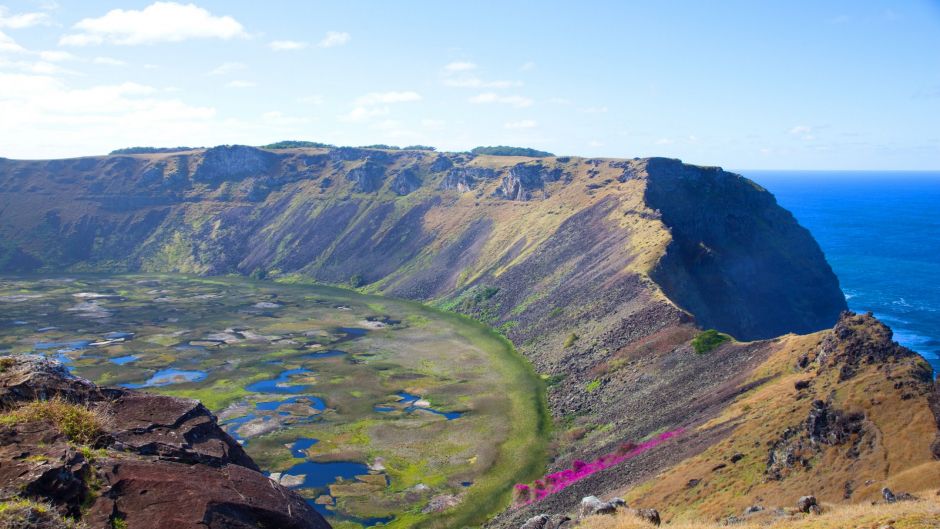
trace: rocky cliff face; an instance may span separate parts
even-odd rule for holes
[[[217,425],[213,416],[199,402],[98,386],[70,375],[60,364],[37,357],[0,357],[0,502],[7,506],[17,506],[28,500],[52,506],[43,527],[67,527],[64,518],[78,519],[90,529],[121,527],[164,529],[207,527],[221,529],[272,527],[291,529],[329,529],[328,523],[300,497],[265,477],[237,443]]]
[[[268,151],[243,147],[219,147],[203,151],[32,162],[0,160],[0,271],[30,271],[36,269],[294,275],[437,304],[475,317],[501,330],[548,380],[551,410],[557,424],[552,470],[617,451],[626,440],[640,440],[654,432],[691,428],[713,418],[754,385],[749,375],[774,353],[765,343],[731,343],[708,355],[696,354],[690,344],[701,328],[714,327],[743,340],[824,329],[835,323],[845,303],[835,278],[813,239],[765,190],[738,175],[665,159],[529,158],[347,148]],[[645,475],[699,452],[726,436],[728,429],[710,429],[662,457],[647,454],[634,460],[634,475]],[[559,505],[630,483],[625,475],[608,469],[580,482],[566,495],[552,497]]]

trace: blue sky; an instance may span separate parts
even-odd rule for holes
[[[261,144],[283,139],[305,139],[340,144],[429,144],[445,150],[464,150],[479,145],[508,144],[541,148],[560,154],[627,157],[659,155],[732,168],[835,169],[940,169],[940,1],[611,2],[353,2],[71,2],[0,0],[0,157],[43,158],[96,154],[127,145]]]

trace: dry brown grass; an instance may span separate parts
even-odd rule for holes
[[[97,409],[92,409],[82,405],[71,403],[60,397],[55,397],[48,400],[31,402],[13,410],[0,415],[0,424],[12,425],[29,422],[48,421],[60,432],[73,442],[82,445],[93,445],[105,434],[106,414]]]
[[[770,512],[764,511],[752,519],[732,526],[737,529],[878,529],[888,526],[898,529],[940,529],[940,497],[934,489],[917,494],[922,500],[873,505],[869,504],[825,506],[822,515],[789,514],[777,516]],[[579,524],[578,528],[591,529],[651,529],[655,526],[628,513],[624,512],[615,516],[598,516],[586,519]],[[662,525],[671,529],[716,529],[728,526],[718,522],[687,521]]]
[[[799,496],[813,494],[823,502],[848,505],[880,499],[881,486],[897,491],[933,490],[940,485],[940,461],[933,460],[930,448],[936,426],[924,396],[903,400],[904,390],[894,388],[895,382],[909,380],[915,359],[890,365],[890,379],[877,365],[865,366],[849,381],[839,382],[837,370],[821,372],[795,370],[796,359],[803,353],[814,350],[825,333],[805,336],[787,336],[777,342],[778,351],[753,373],[755,379],[770,377],[768,381],[740,397],[720,415],[700,428],[706,429],[718,426],[733,427],[732,434],[700,454],[684,461],[640,485],[613,493],[625,497],[632,506],[656,508],[674,524],[688,520],[715,520],[739,513],[756,502],[769,507],[794,505]],[[813,400],[829,398],[839,409],[865,412],[867,433],[856,457],[850,453],[851,443],[828,447],[812,459],[810,469],[794,468],[781,480],[768,479],[766,472],[770,442],[777,440],[787,426],[799,428],[803,425]],[[799,398],[794,383],[810,379],[813,383]],[[847,481],[852,489],[851,498],[844,498]],[[744,455],[736,464],[729,461],[734,454]],[[697,485],[689,485],[690,480],[700,480]]]

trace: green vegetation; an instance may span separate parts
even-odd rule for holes
[[[198,148],[181,146],[179,147],[166,148],[142,146],[135,146],[137,147],[122,148],[111,151],[109,155],[147,154],[168,153],[182,152],[192,150]]]
[[[112,330],[134,332],[129,340],[91,349],[56,353],[80,376],[113,384],[141,383],[168,367],[205,374],[198,382],[179,378],[143,390],[197,399],[217,415],[225,428],[243,438],[246,450],[265,471],[287,472],[305,460],[371,463],[381,457],[385,468],[321,488],[299,490],[307,498],[329,493],[335,498],[335,527],[354,527],[353,519],[394,515],[389,528],[477,526],[509,503],[513,484],[532,480],[543,473],[550,420],[544,398],[544,384],[505,338],[472,319],[402,300],[361,294],[347,289],[306,284],[292,276],[269,282],[230,276],[203,278],[153,274],[73,277],[74,281],[0,279],[0,295],[34,295],[40,300],[5,305],[5,318],[50,321],[56,329],[40,333],[32,326],[10,326],[0,330],[0,347],[15,354],[32,352],[32,343],[98,339]],[[38,405],[3,414],[0,422],[56,417],[88,461],[105,455],[95,448],[84,408],[50,411],[54,406]],[[293,372],[278,387],[305,386],[310,388],[296,396],[321,398],[326,410],[315,409],[307,400],[275,404],[287,396],[249,388],[253,383],[271,381],[288,371]],[[478,304],[480,313],[498,314],[499,288],[482,286],[467,290],[464,302]],[[85,304],[109,311],[110,317],[92,321],[73,310],[78,292],[120,296]],[[403,391],[423,398],[436,410],[463,413],[455,420],[409,408],[396,394]],[[430,496],[453,494],[462,498],[460,505],[441,513],[421,513]],[[289,447],[302,437],[320,441],[297,456]],[[418,499],[404,490],[421,482],[433,489]],[[510,319],[499,330],[508,333],[517,323]],[[93,492],[97,477],[89,475],[87,485]],[[365,336],[346,332],[347,328],[363,329]],[[317,356],[322,351],[343,351],[339,354]],[[126,363],[114,362],[131,355],[136,359]]]
[[[116,517],[111,520],[112,529],[128,529],[129,527],[127,522],[124,518],[120,518]]]
[[[374,144],[361,146],[358,148],[367,149],[371,149],[392,150],[401,150],[401,147],[392,145],[382,144]]]
[[[703,331],[692,340],[691,344],[696,353],[703,354],[713,350],[723,343],[731,340],[730,336],[719,332],[714,329],[708,329],[710,330]]]
[[[0,502],[0,527],[11,529],[84,529],[85,525],[70,518],[61,517],[50,505],[26,499],[14,498]]]
[[[335,148],[334,145],[324,143],[298,140],[286,140],[260,146],[260,148],[272,150],[282,149],[303,148]]]
[[[575,333],[570,333],[566,338],[564,342],[563,347],[567,349],[574,345],[574,344],[579,338],[579,336]]]
[[[424,145],[410,145],[402,148],[402,150],[411,150],[432,151],[437,151],[436,147]]]
[[[585,389],[588,393],[592,393],[598,389],[599,389],[601,385],[601,381],[598,379],[596,379],[586,384]]]
[[[542,151],[530,148],[505,146],[480,146],[470,150],[471,154],[478,155],[509,156],[542,157],[551,157],[555,155],[546,151]]]
[[[34,401],[12,411],[0,414],[0,424],[10,425],[28,422],[47,421],[51,422],[53,426],[70,440],[80,445],[92,445],[100,438],[104,431],[103,427],[104,419],[100,412],[75,404],[70,403],[59,397],[55,397],[49,400],[41,401]]]
[[[4,357],[0,359],[0,373],[4,372],[9,369],[15,365],[15,359],[11,357]]]

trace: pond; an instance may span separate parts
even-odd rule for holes
[[[0,277],[0,306],[5,324],[0,327],[0,352],[43,354],[66,363],[74,373],[100,383],[201,400],[219,419],[221,425],[267,473],[304,496],[316,509],[343,527],[417,524],[480,525],[498,505],[490,500],[539,469],[543,461],[545,413],[541,382],[528,365],[495,333],[473,322],[413,303],[322,286],[282,284],[227,277],[203,278],[162,275],[78,276],[69,282],[26,278]],[[456,496],[462,501],[444,512],[423,512],[436,496]]]

